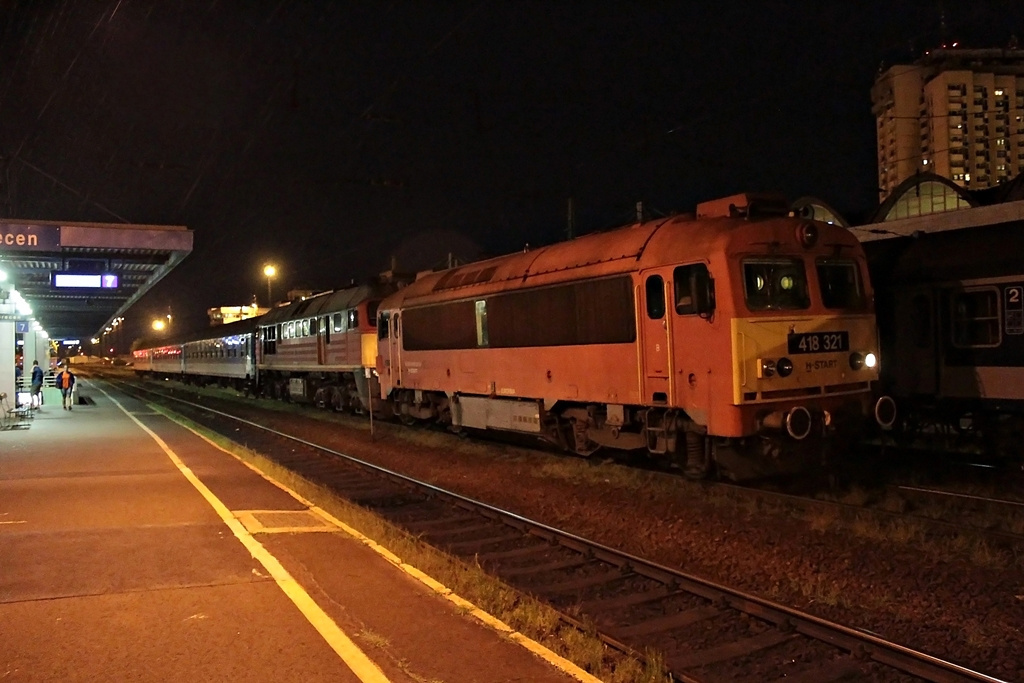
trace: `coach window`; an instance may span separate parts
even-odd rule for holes
[[[952,292],[952,342],[955,347],[962,348],[999,346],[1001,339],[1001,331],[998,290],[993,287],[979,290]]]
[[[334,313],[332,317],[333,321],[333,328],[335,332],[340,332],[344,331],[343,317],[341,313]]]
[[[818,259],[816,266],[823,305],[827,308],[832,309],[861,310],[864,306],[864,298],[857,264],[854,260],[840,259]]]
[[[646,294],[646,304],[647,314],[650,319],[660,319],[664,317],[666,310],[664,283],[663,278],[658,275],[652,275],[647,278],[645,286]]]
[[[307,319],[302,321],[302,336],[310,336],[310,321],[311,320]]]
[[[488,347],[487,305],[486,300],[477,300],[475,303],[475,313],[477,344],[478,347]]]
[[[313,318],[309,320],[310,330],[310,335],[315,336],[318,334],[318,318]]]
[[[389,338],[390,322],[390,312],[383,312],[378,315],[377,323],[378,337],[381,340]]]

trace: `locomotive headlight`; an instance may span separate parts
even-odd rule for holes
[[[777,361],[776,366],[777,371],[780,377],[788,377],[793,371],[794,367],[793,363],[789,358],[783,357]]]
[[[760,377],[773,377],[776,371],[776,364],[774,360],[770,359],[761,359],[760,364]]]
[[[875,354],[871,353],[864,354],[857,352],[855,352],[850,355],[849,360],[850,367],[854,370],[858,370],[864,367],[873,368],[877,365],[877,358]]]

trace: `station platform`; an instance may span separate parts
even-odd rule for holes
[[[340,683],[512,683],[563,683],[598,680],[537,645],[490,625],[346,531],[343,525],[192,432],[103,383],[81,378],[79,395],[92,399],[67,411],[49,400],[23,428],[0,431],[0,678],[4,681],[336,681]]]

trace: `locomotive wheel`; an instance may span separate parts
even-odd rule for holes
[[[330,401],[332,409],[336,412],[341,412],[344,408],[344,397],[341,390],[339,388],[335,387],[332,392],[331,401]]]

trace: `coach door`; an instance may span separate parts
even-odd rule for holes
[[[317,361],[319,365],[325,365],[327,362],[327,345],[330,341],[330,316],[320,317],[314,319],[318,322],[317,347]]]
[[[928,288],[910,288],[897,291],[893,311],[877,310],[881,324],[887,324],[890,329],[899,329],[900,333],[887,340],[893,347],[881,349],[881,362],[889,364],[899,394],[933,394],[937,392],[939,359],[938,354],[941,330],[936,316],[937,304],[934,291]]]
[[[666,293],[665,278],[662,274],[649,272],[643,275],[641,291],[641,303],[638,307],[641,337],[640,341],[643,391],[642,401],[657,404],[669,404],[671,397],[671,376],[669,318]]]
[[[402,387],[402,363],[401,356],[402,342],[401,338],[402,332],[401,317],[401,313],[395,312],[391,317],[391,325],[389,341],[392,378],[392,383],[394,387]]]

